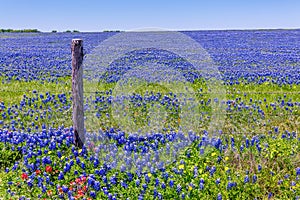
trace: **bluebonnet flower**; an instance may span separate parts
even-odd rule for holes
[[[93,185],[93,188],[97,191],[101,190],[100,189],[100,182],[99,181],[95,181]]]
[[[202,177],[200,180],[201,181],[199,182],[204,184],[204,179]]]
[[[61,151],[57,151],[57,155],[60,159],[62,156]]]
[[[100,160],[96,159],[94,161],[94,166],[95,168],[98,167],[99,163],[99,161]]]
[[[231,138],[231,146],[234,150],[235,144],[235,140],[232,136]]]
[[[257,179],[257,177],[255,173],[252,178],[252,183],[256,183]]]
[[[146,175],[145,173],[145,180],[148,184],[150,182],[150,178],[147,173]]]
[[[148,184],[143,184],[142,186],[144,190],[146,190],[148,186],[146,185]]]
[[[107,196],[109,195],[108,188],[107,187],[103,187],[102,189],[104,194]]]
[[[206,166],[205,171],[210,171],[211,167],[210,166]]]
[[[85,169],[85,163],[83,161],[81,164],[81,168],[84,169]]]
[[[103,182],[107,184],[108,182],[108,180],[106,176],[103,176],[102,179]]]
[[[235,182],[228,182],[227,186],[227,190],[231,190],[230,189],[237,186],[237,183]]]
[[[94,199],[96,199],[96,192],[94,191],[90,191],[90,196]]]
[[[203,155],[204,153],[204,149],[202,147],[200,150],[200,154]]]
[[[63,180],[64,178],[64,176],[63,172],[60,172],[58,176],[58,180]]]
[[[248,183],[249,181],[249,176],[247,174],[244,179],[244,183]]]
[[[287,174],[283,177],[286,179],[287,179],[291,176],[288,174]]]
[[[126,182],[125,181],[121,181],[121,186],[125,188],[128,188],[128,186]]]
[[[262,167],[259,163],[258,168],[259,173],[262,169]]]
[[[179,184],[178,183],[176,190],[177,193],[180,193],[182,189],[181,185]]]
[[[222,161],[222,157],[220,156],[218,156],[217,163],[220,163]]]
[[[296,168],[296,174],[297,176],[300,175],[300,167]]]
[[[256,147],[259,153],[261,152],[261,148],[258,142],[256,145]]]
[[[139,195],[138,198],[138,200],[144,200],[144,199],[143,195]]]
[[[87,180],[87,182],[89,186],[93,186],[94,182],[95,182],[94,177],[93,179],[90,175]]]
[[[166,173],[163,173],[163,178],[166,180],[168,180],[169,176],[168,172],[164,172]]]
[[[164,182],[162,182],[161,187],[162,189],[166,189],[166,186]]]
[[[174,186],[174,181],[172,180],[169,181],[169,186],[172,187]]]
[[[98,174],[102,176],[106,174],[106,170],[104,168],[100,168],[99,172],[100,173]]]
[[[138,178],[135,182],[135,183],[138,188],[140,184],[140,180]]]
[[[81,161],[79,157],[76,157],[76,162],[78,165],[82,162]]]
[[[181,196],[182,199],[185,199],[185,193],[182,193]]]
[[[127,171],[127,176],[129,181],[132,181],[133,177],[132,173],[128,172]]]
[[[157,177],[155,180],[155,186],[158,187],[160,185],[160,181]]]
[[[47,189],[46,185],[45,187],[44,185],[42,188],[42,193],[46,193]]]
[[[211,176],[213,176],[213,175],[216,171],[216,167],[214,166],[212,167],[211,167],[210,171],[209,171]]]
[[[219,193],[217,196],[217,200],[222,200],[222,195]]]
[[[46,178],[46,183],[49,184],[50,184],[50,177],[48,175]]]
[[[199,185],[200,190],[203,190],[204,188],[204,183],[200,182]]]
[[[67,188],[64,184],[62,187],[62,189],[64,193],[68,193],[69,190],[68,187]]]
[[[195,166],[193,171],[194,173],[194,178],[198,177],[198,168],[199,167]]]
[[[157,198],[158,194],[156,187],[153,192],[154,199],[155,198]]]
[[[272,192],[269,192],[268,196],[268,200],[269,198],[270,200],[273,195]]]
[[[240,148],[241,153],[244,149],[244,145],[241,145]]]
[[[30,188],[33,187],[33,180],[31,179],[30,178],[27,182],[27,184]]]
[[[293,186],[297,185],[296,184],[295,180],[294,182],[293,180],[290,185]]]

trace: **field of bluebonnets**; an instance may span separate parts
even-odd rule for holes
[[[87,141],[82,149],[78,149],[73,145],[70,42],[74,38],[82,38],[84,42],[84,50],[86,55],[101,42],[116,33],[0,33],[0,115],[0,195],[2,199],[219,199],[300,199],[300,39],[300,30],[258,30],[256,31],[193,31],[184,33],[200,43],[216,64],[221,75],[226,94],[226,99],[211,99],[206,79],[194,73],[190,65],[183,60],[167,52],[153,49],[131,52],[125,60],[121,60],[102,78],[102,82],[93,86],[94,92],[84,94],[90,100],[85,102],[85,107],[93,106],[97,112],[91,113],[100,120],[100,130],[87,130]],[[111,116],[113,92],[116,83],[132,62],[137,62],[144,59],[155,62],[159,60],[165,65],[181,71],[193,88],[199,104],[201,115],[197,129],[185,134],[177,130],[181,120],[178,114],[180,107],[177,95],[154,84],[150,84],[135,91],[130,97],[129,111],[137,126],[147,122],[147,110],[151,104],[159,104],[161,109],[165,109],[168,115],[163,123],[165,127],[162,131],[152,131],[145,135],[123,131]],[[218,101],[226,107],[223,126],[214,134],[210,133],[208,128],[213,111],[211,106]],[[125,152],[129,156],[125,162],[135,163],[134,170],[127,165],[121,167],[113,160],[118,152]],[[153,167],[161,148],[165,148],[169,155],[177,154],[169,163],[158,163]],[[191,143],[180,150],[181,139],[188,136]],[[109,147],[94,140],[108,140],[114,148],[110,151]]]

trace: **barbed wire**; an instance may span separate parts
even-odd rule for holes
[[[244,131],[246,132],[233,132],[235,131],[230,132],[226,132],[222,131],[222,133],[214,134],[212,136],[225,135],[236,134],[241,134],[239,135],[247,134],[245,135],[250,134],[269,134],[268,132],[269,130],[264,131],[266,132],[260,132],[258,131],[252,132],[248,130]],[[95,130],[86,129],[86,132],[90,133],[94,133],[92,134],[99,132],[100,130],[103,131],[105,131],[101,129]],[[198,135],[196,136],[202,136],[206,134],[202,133],[200,133],[204,131],[205,130],[201,130],[198,132],[194,132]],[[280,131],[282,132],[276,133],[272,132],[271,134],[275,134],[279,136],[283,133],[288,134],[284,131]],[[298,133],[297,130],[295,131],[296,135]],[[162,134],[168,134],[168,132],[164,133]],[[146,135],[147,133],[143,134],[140,135]],[[293,131],[291,131],[290,133],[291,135]],[[101,127],[104,128],[106,127]],[[228,143],[230,143],[229,141]],[[208,135],[209,137],[209,134]]]
[[[240,69],[193,69],[180,69],[180,64],[179,66],[170,68],[162,69],[155,69],[155,71],[166,71],[175,70],[187,72],[228,72],[236,71],[241,72],[278,72],[295,71],[299,71],[299,68],[295,66],[294,68],[289,67],[291,66],[286,66],[289,68],[285,69],[278,69],[274,68],[270,69],[271,68],[255,69],[248,69],[244,70]],[[1,72],[0,73],[11,72],[28,72],[33,73],[34,71],[43,72],[62,72],[60,71],[67,72],[71,72],[73,68],[59,69],[41,69],[37,68],[23,69],[6,69],[2,67],[3,68],[0,67]],[[139,66],[128,69],[124,69],[120,68],[118,69],[114,69],[106,68],[97,70],[96,68],[90,69],[84,69],[85,72],[111,72],[128,71],[135,70],[148,71],[152,72],[153,70],[150,69],[145,66],[143,66],[147,68],[142,68]]]
[[[204,114],[200,113],[197,115],[202,116],[206,116],[204,117],[211,116],[209,117],[216,116],[220,116],[237,115],[246,114],[248,116],[257,116],[261,117],[266,116],[275,116],[279,117],[286,116],[300,116],[300,111],[298,114],[297,112],[291,113],[279,113],[281,114],[275,113],[265,113],[264,111],[264,114],[258,113],[258,112],[250,114],[248,113],[243,113],[242,111],[232,112],[230,111],[229,113],[228,111],[225,113],[216,113],[218,114],[206,113]],[[90,111],[85,111],[83,112],[90,113],[99,113],[99,111],[95,110],[88,110]],[[159,114],[165,114],[165,112],[163,111],[157,111],[154,113]],[[247,111],[249,111],[248,109]],[[129,114],[129,111],[128,112]]]
[[[294,92],[276,91],[272,92],[267,91],[255,92],[249,91],[237,92],[233,92],[229,91],[224,93],[212,92],[187,92],[187,94],[209,95],[212,94],[223,94],[232,95],[232,94],[236,95],[261,94],[300,94],[300,90],[299,92]],[[16,93],[33,92],[35,89],[31,90],[10,90],[12,91],[6,90],[0,90],[0,93]],[[46,91],[40,90],[36,90],[36,93],[45,93],[49,92],[53,93],[53,91],[57,94],[66,92],[71,93],[71,91],[53,90],[44,90]],[[85,91],[82,93],[93,94],[101,94],[106,93],[109,89],[108,90],[96,91]],[[172,92],[172,94],[176,94],[177,96],[177,93]],[[182,92],[178,94],[186,94]],[[153,94],[157,94],[155,93],[153,92]],[[150,92],[152,91],[147,91]],[[165,92],[168,93],[170,92]]]

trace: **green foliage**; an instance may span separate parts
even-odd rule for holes
[[[41,32],[37,29],[23,29],[19,30],[11,29],[0,29],[0,34],[1,32],[16,33],[38,33]]]
[[[9,168],[17,161],[18,161],[23,157],[22,153],[13,146],[7,143],[0,143],[0,170],[5,170],[3,169]],[[11,148],[12,146],[14,149],[13,151]]]

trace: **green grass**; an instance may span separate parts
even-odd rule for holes
[[[226,118],[223,129],[224,132],[266,132],[273,129],[274,126],[278,126],[283,130],[295,130],[298,126],[300,111],[295,109],[292,114],[282,109],[274,110],[270,108],[266,108],[267,104],[279,102],[280,103],[283,98],[285,101],[300,102],[300,97],[299,93],[300,89],[300,85],[280,86],[273,84],[266,83],[261,85],[251,84],[244,84],[229,86],[222,86],[224,91],[226,91],[226,99],[236,100],[235,104],[243,103],[249,105],[249,111],[238,112],[236,108],[232,104],[232,112],[225,112]],[[155,93],[160,92],[164,95],[168,95],[169,92],[178,93],[184,91],[184,87],[193,88],[190,95],[195,98],[198,102],[202,101],[206,102],[209,98],[213,99],[213,94],[209,90],[208,85],[204,80],[200,80],[192,84],[181,84],[175,83],[151,84],[143,83],[133,84],[127,89],[114,83],[113,84],[86,82],[84,83],[85,97],[96,97],[95,90],[100,92],[97,96],[108,96],[100,93],[112,89],[113,95],[117,95],[122,92],[144,94],[151,91]],[[33,97],[33,90],[36,90],[38,94],[44,94],[48,92],[55,95],[65,93],[69,99],[71,96],[71,78],[68,77],[60,79],[58,84],[54,83],[34,81],[29,82],[13,81],[3,84],[0,90],[0,101],[4,102],[6,106],[15,104],[19,104],[24,95],[29,97]],[[96,124],[92,121],[86,121],[90,129],[109,126],[117,126],[118,122],[111,116],[108,118],[100,118]],[[63,115],[59,114],[55,121],[55,125],[64,124],[66,127],[72,125],[71,118],[71,114],[72,110],[68,110]],[[145,120],[145,113],[142,108],[136,109],[132,107],[130,109],[134,118],[138,119],[137,124],[143,127],[147,120]],[[265,112],[265,117],[263,120],[250,106],[254,104],[258,106]],[[201,112],[206,112],[209,116],[213,112],[210,106],[199,106],[197,109]],[[195,128],[200,132],[208,127],[209,119],[204,122]],[[179,119],[179,114],[170,118],[176,118],[167,125],[175,126]],[[111,108],[103,109],[103,114],[108,113],[112,114]],[[86,116],[94,115],[94,113],[86,113]],[[36,104],[43,105],[39,100]],[[126,119],[122,124],[126,126]],[[187,111],[180,110],[181,114]],[[225,95],[218,96],[224,98]],[[148,111],[151,108],[147,106]],[[43,122],[48,123],[45,119]],[[201,87],[202,91],[198,91]],[[166,115],[170,115],[169,111]],[[30,122],[30,118],[26,121]],[[286,93],[286,98],[283,97]],[[251,111],[254,114],[250,115]],[[251,97],[252,103],[250,101]]]

